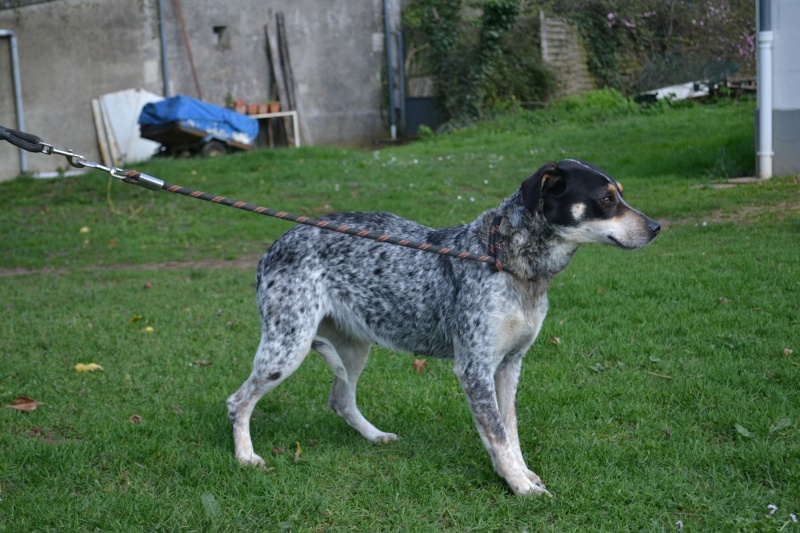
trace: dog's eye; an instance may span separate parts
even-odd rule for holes
[[[609,206],[612,205],[615,201],[615,197],[610,195],[605,197],[600,200],[601,204],[605,206]]]

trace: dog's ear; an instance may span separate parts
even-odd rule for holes
[[[530,213],[534,213],[538,208],[543,190],[552,190],[557,184],[561,182],[564,175],[562,170],[558,167],[556,163],[548,163],[539,169],[522,183],[520,189],[522,196],[523,205],[527,208]]]

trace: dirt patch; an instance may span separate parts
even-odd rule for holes
[[[50,444],[69,442],[79,442],[79,440],[74,438],[69,438],[52,429],[46,429],[39,427],[33,427],[25,432],[26,436],[34,439],[38,439]]]
[[[792,199],[794,200],[780,202],[776,204],[764,205],[765,206],[751,205],[741,206],[734,212],[725,211],[717,209],[709,212],[701,217],[690,217],[674,220],[658,220],[666,230],[670,225],[693,224],[705,222],[708,223],[728,223],[745,224],[753,222],[766,215],[772,215],[778,221],[785,219],[787,216],[797,214],[800,210],[800,199]]]
[[[258,254],[245,255],[232,260],[206,259],[182,262],[178,261],[142,264],[133,264],[123,263],[112,265],[93,265],[77,267],[56,267],[26,268],[22,267],[12,268],[0,268],[0,277],[21,276],[38,274],[47,275],[62,275],[77,271],[83,271],[96,272],[130,270],[145,271],[191,269],[210,269],[235,268],[254,271],[263,253]]]

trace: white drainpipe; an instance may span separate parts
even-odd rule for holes
[[[13,87],[17,119],[17,130],[24,132],[25,127],[22,94],[20,76],[18,51],[16,35],[12,30],[0,29],[0,38],[9,38],[11,55],[12,69]],[[20,172],[25,174],[28,170],[27,151],[20,149]]]
[[[758,16],[759,20],[758,26],[759,30],[757,35],[758,53],[757,59],[758,73],[757,85],[758,89],[758,117],[759,125],[757,155],[757,179],[768,179],[772,177],[773,168],[772,119],[773,104],[772,97],[772,50],[774,35],[771,29],[771,17],[770,0],[759,0]]]

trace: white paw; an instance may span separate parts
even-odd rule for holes
[[[249,467],[258,468],[264,470],[268,469],[263,458],[258,455],[254,453],[252,453],[246,456],[237,456],[238,461],[242,466]]]
[[[552,498],[552,494],[545,488],[545,486],[537,475],[528,469],[524,480],[516,480],[516,483],[509,483],[510,486],[517,495],[526,496],[539,496],[546,495]]]
[[[391,441],[395,441],[399,440],[398,435],[391,433],[381,433],[372,439],[371,438],[372,442],[379,444],[385,444]]]
[[[539,485],[543,487],[544,487],[544,485],[540,477],[534,472],[529,469],[525,468],[525,473],[528,479],[535,485]]]

